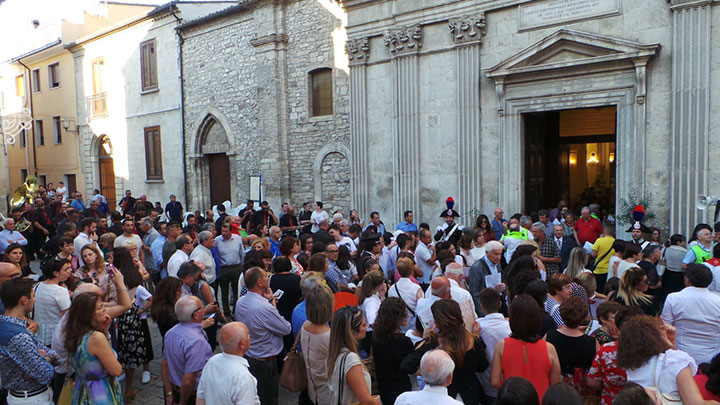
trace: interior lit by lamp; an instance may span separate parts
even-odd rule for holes
[[[614,162],[615,158],[615,154],[611,152],[609,155],[609,162],[612,163]]]
[[[571,152],[569,155],[569,164],[574,166],[577,162],[577,153],[575,152]]]
[[[598,157],[596,152],[591,152],[587,160],[587,163],[590,164],[595,164],[599,163]]]

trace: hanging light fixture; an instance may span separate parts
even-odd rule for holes
[[[615,158],[615,153],[611,152],[609,155],[609,162],[612,163],[614,162]]]
[[[598,156],[597,158],[597,153],[593,151],[594,152],[591,152],[587,160],[587,163],[590,164],[595,164],[599,163]]]

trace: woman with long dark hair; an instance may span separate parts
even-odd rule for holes
[[[358,307],[362,309],[368,324],[366,336],[360,343],[362,349],[369,354],[371,349],[372,336],[377,316],[382,303],[386,299],[387,291],[384,277],[380,271],[371,271],[366,273],[363,279],[361,287],[357,290],[358,300]]]
[[[20,244],[16,243],[11,243],[5,250],[2,261],[15,265],[21,272],[21,277],[25,277],[33,273],[28,263],[27,258],[25,252],[23,248]]]
[[[494,239],[494,235],[490,221],[488,217],[484,214],[480,214],[477,218],[475,222],[474,230],[482,232],[485,242],[487,242]]]
[[[406,357],[402,364],[401,371],[407,374],[416,374],[423,354],[432,349],[439,348],[447,352],[455,363],[452,382],[448,387],[448,394],[453,398],[459,393],[465,404],[479,404],[482,389],[476,373],[485,371],[489,365],[485,352],[486,347],[481,338],[468,332],[465,327],[461,309],[456,301],[449,299],[442,299],[433,303],[431,307],[435,328],[427,332],[427,336],[417,347],[415,351]]]
[[[158,325],[162,337],[164,338],[166,332],[178,323],[174,308],[175,304],[182,294],[182,288],[183,282],[179,279],[175,277],[166,277],[160,281],[156,287],[153,299],[153,304],[151,308],[150,315]]]
[[[386,405],[393,404],[395,400],[401,393],[411,390],[411,384],[407,374],[403,373],[400,369],[403,359],[414,350],[414,346],[408,337],[401,333],[401,327],[407,325],[408,318],[406,305],[401,299],[392,297],[385,300],[380,306],[374,326],[374,332],[372,338],[372,348],[378,387],[382,403]]]
[[[75,372],[75,386],[72,396],[72,404],[123,404],[121,387],[115,378],[122,374],[122,367],[108,341],[107,335],[111,322],[103,301],[99,294],[91,293],[83,293],[74,298],[64,329],[65,347],[69,356],[69,361]]]
[[[115,271],[115,267],[111,264],[105,262],[102,253],[96,245],[88,244],[81,248],[81,255],[84,265],[75,272],[75,277],[81,279],[89,279],[100,288],[103,293],[103,298],[105,302],[113,302],[117,300],[117,292],[113,283],[109,276],[110,270]]]
[[[71,276],[72,271],[70,261],[63,259],[51,258],[43,265],[42,272],[44,280],[38,283],[35,287],[35,293],[36,299],[33,314],[33,318],[38,324],[38,328],[36,336],[40,342],[47,346],[51,345],[53,332],[61,318],[68,310],[71,304],[69,292],[65,284]]]
[[[621,277],[619,287],[615,301],[627,306],[637,306],[641,308],[645,314],[652,316],[657,315],[658,309],[653,297],[645,292],[649,289],[648,278],[644,271],[638,267],[633,267],[626,271]]]
[[[137,288],[142,284],[143,279],[128,249],[123,247],[113,248],[113,264],[123,275],[130,299],[133,305],[127,312],[116,319],[118,326],[118,358],[125,371],[126,379],[125,400],[134,400],[136,393],[132,387],[135,370],[147,361],[147,352],[144,333],[142,331],[140,320],[138,314],[138,308],[135,303]]]

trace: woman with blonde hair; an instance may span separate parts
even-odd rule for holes
[[[388,296],[400,298],[404,301],[408,308],[409,317],[408,320],[408,325],[414,326],[416,317],[415,310],[419,299],[423,297],[423,293],[422,289],[419,285],[412,282],[411,278],[414,268],[414,263],[411,259],[405,258],[401,258],[397,260],[396,270],[401,277],[392,287],[388,289]],[[405,332],[410,328],[407,325],[403,327],[403,332]]]
[[[659,311],[652,296],[646,293],[649,287],[648,278],[644,271],[638,267],[634,267],[625,271],[620,279],[619,287],[615,301],[627,306],[637,306],[641,308],[646,315],[656,316]]]
[[[571,250],[568,261],[568,267],[564,270],[564,274],[573,279],[582,273],[587,272],[592,272],[585,267],[588,261],[588,254],[586,250],[581,247],[576,247]]]
[[[329,386],[331,397],[329,404],[334,405],[339,403],[343,404],[358,403],[362,405],[379,405],[379,401],[375,400],[371,394],[371,376],[364,366],[358,353],[358,342],[366,336],[367,323],[361,310],[356,307],[348,306],[336,310],[331,323],[330,341],[328,350],[327,363]]]

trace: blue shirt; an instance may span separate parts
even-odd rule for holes
[[[306,303],[303,299],[293,310],[291,318],[292,322],[292,329],[293,337],[296,337],[300,329],[304,323],[307,319],[306,308]]]
[[[276,257],[281,256],[281,252],[279,250],[279,243],[276,242],[271,239],[269,239],[270,243],[270,251],[273,255],[273,257]]]
[[[339,290],[340,285],[347,285],[343,276],[338,267],[336,263],[328,259],[328,269],[325,275],[325,279],[335,284],[337,290]]]
[[[3,388],[18,391],[34,391],[47,385],[54,377],[54,366],[39,353],[41,349],[46,351],[48,356],[57,358],[57,353],[41,344],[27,329],[27,321],[8,316],[0,315],[0,376]]]
[[[213,246],[210,250],[211,254],[212,254],[215,265],[216,280],[220,278],[222,272],[221,268],[222,262],[221,264],[221,260],[217,246]]]
[[[20,233],[16,231],[10,231],[5,229],[0,232],[0,253],[4,255],[6,248],[12,243],[9,241],[13,241],[25,247],[28,243],[27,239]]]
[[[81,212],[85,210],[86,208],[84,204],[84,201],[81,201],[76,199],[72,201],[71,206],[72,207]]]
[[[383,223],[380,223],[379,227],[378,225],[377,228],[378,234],[382,236],[385,232],[385,227]],[[372,222],[366,226],[364,230],[366,230],[370,225],[374,225]]]
[[[235,311],[235,320],[245,323],[249,332],[251,345],[247,352],[247,356],[256,359],[260,359],[276,355],[282,352],[283,348],[283,337],[291,333],[292,330],[291,325],[265,297],[253,291],[248,291],[248,293],[237,300]]]
[[[163,257],[162,253],[163,247],[167,240],[167,236],[159,235],[153,242],[150,247],[150,249],[154,262],[156,269],[160,269],[162,265],[163,261]]]
[[[411,231],[418,232],[418,228],[416,224],[414,223],[409,223],[409,224],[405,221],[404,221],[397,225],[396,230],[400,230],[406,233]]]
[[[201,324],[193,322],[184,322],[176,325],[167,332],[164,339],[163,357],[168,362],[169,378],[171,383],[179,387],[182,386],[183,374],[197,373],[194,386],[196,389],[201,376],[202,370],[207,362],[213,355],[210,345],[205,337]]]
[[[491,224],[493,231],[494,235],[494,239],[499,241],[503,235],[505,231],[505,229],[503,225],[503,223],[508,221],[506,219],[502,219],[502,223],[498,223],[497,219],[493,219],[492,221],[491,219]]]

